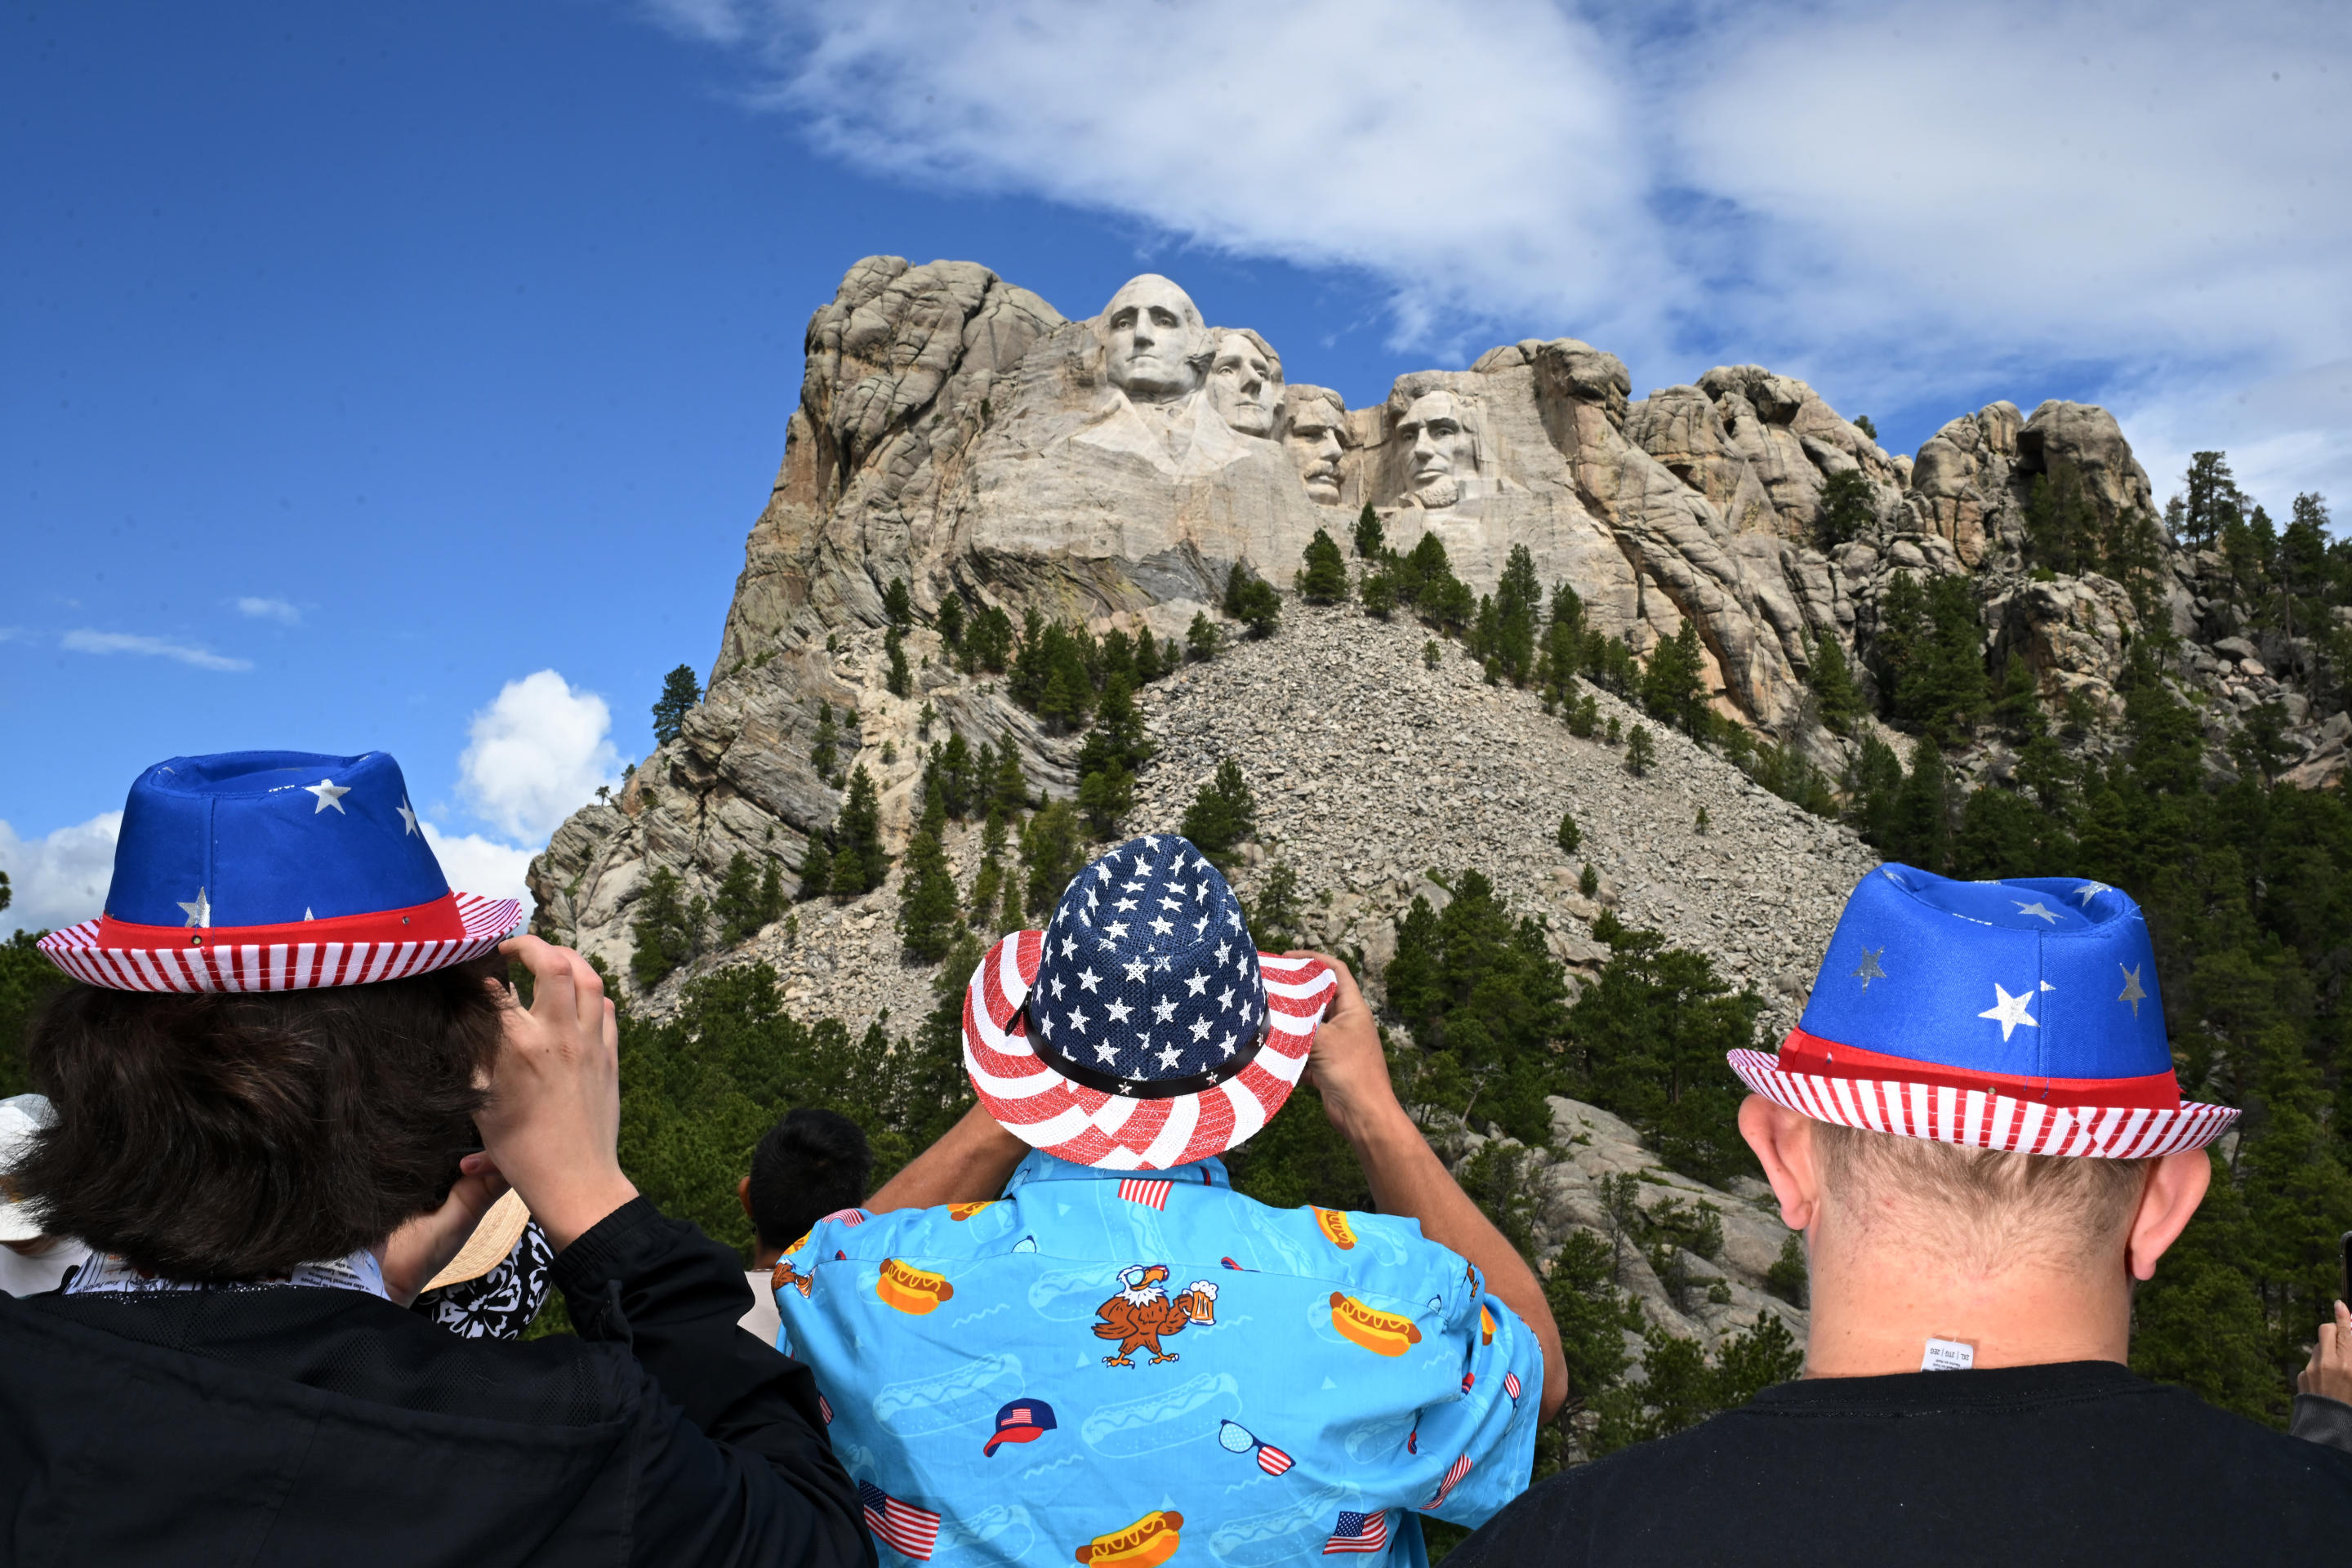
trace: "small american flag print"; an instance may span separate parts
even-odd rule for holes
[[[1271,1476],[1281,1476],[1290,1469],[1296,1461],[1285,1451],[1271,1445],[1261,1442],[1257,1447],[1256,1461],[1263,1471]]]
[[[1504,1385],[1507,1393],[1515,1403],[1518,1400],[1522,1392],[1522,1385],[1515,1372],[1507,1372],[1504,1381]]]
[[[827,1221],[838,1221],[845,1226],[854,1226],[864,1224],[867,1216],[861,1208],[851,1207],[835,1211],[821,1217],[817,1223],[822,1224]]]
[[[821,1415],[825,1424],[830,1426],[834,1420],[834,1412],[827,1400],[820,1393],[818,1399]]]
[[[1164,1210],[1173,1186],[1172,1181],[1128,1178],[1120,1181],[1118,1189],[1118,1198],[1160,1211]]]
[[[1383,1552],[1388,1543],[1387,1515],[1384,1510],[1369,1514],[1344,1510],[1339,1514],[1337,1523],[1324,1548],[1324,1555]]]
[[[872,1482],[859,1481],[858,1489],[866,1525],[875,1535],[909,1559],[928,1561],[932,1554],[941,1521],[940,1515],[890,1497]]]
[[[1444,1506],[1453,1491],[1473,1468],[1473,1462],[1466,1453],[1456,1459],[1444,1475],[1434,1497],[1423,1506],[1424,1510],[1433,1510]]]

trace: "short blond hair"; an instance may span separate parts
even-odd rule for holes
[[[1893,1210],[1919,1248],[1983,1273],[2021,1262],[2071,1268],[2112,1247],[2134,1214],[2153,1161],[2102,1159],[1985,1150],[1818,1122],[1812,1128],[1825,1187],[1869,1225]]]

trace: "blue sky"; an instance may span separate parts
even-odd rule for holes
[[[2081,397],[2116,405],[2163,490],[2189,446],[2227,445],[2275,510],[2304,487],[2352,501],[2346,29],[2341,11],[2290,6],[2221,37],[2190,6],[2037,10],[2040,48],[1944,37],[1938,8],[1803,6],[1671,6],[1633,30],[1538,0],[1465,5],[1454,18],[1394,5],[995,5],[807,8],[781,0],[520,0],[497,6],[16,5],[0,13],[0,862],[18,885],[5,927],[95,913],[113,811],[134,773],[167,754],[259,746],[396,753],[460,883],[509,879],[562,812],[651,746],[646,708],[672,664],[705,668],[799,387],[801,331],[851,261],[870,253],[975,258],[1079,316],[1146,267],[1176,275],[1214,321],[1255,325],[1284,353],[1287,375],[1372,401],[1394,374],[1524,336],[1580,335],[1627,358],[1638,394],[1742,359],[1801,374],[1902,450],[1990,398]]]

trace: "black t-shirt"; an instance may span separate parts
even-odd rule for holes
[[[1775,1387],[1693,1429],[1560,1474],[1530,1489],[1451,1554],[1444,1568],[1511,1568],[1770,1562],[1845,1563],[2123,1564],[2352,1562],[2352,1455],[2282,1435],[2212,1408],[2185,1391],[2145,1382],[2112,1362],[2084,1362],[2011,1368],[1797,1382]]]

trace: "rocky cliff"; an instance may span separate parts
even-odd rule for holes
[[[873,258],[856,264],[809,327],[802,394],[767,504],[754,523],[704,702],[608,803],[586,807],[561,828],[530,872],[542,929],[626,968],[632,906],[654,867],[676,869],[689,895],[709,895],[736,850],[796,866],[808,833],[831,822],[842,798],[809,762],[820,703],[858,715],[845,751],[883,786],[886,832],[902,836],[920,762],[916,727],[924,706],[971,742],[1013,740],[1033,790],[1068,794],[1076,745],[1010,701],[998,680],[958,673],[928,624],[945,600],[1175,635],[1215,603],[1236,565],[1286,584],[1318,527],[1341,538],[1367,502],[1402,550],[1433,532],[1472,588],[1491,588],[1514,546],[1527,547],[1543,581],[1572,584],[1595,626],[1644,652],[1693,622],[1716,708],[1761,735],[1795,744],[1834,773],[1849,746],[1813,723],[1805,676],[1823,638],[1851,653],[1897,574],[1971,576],[1989,652],[2022,655],[2052,701],[2079,689],[2095,710],[2116,710],[2115,682],[2141,620],[2132,595],[2108,577],[2027,571],[2022,551],[2035,480],[2060,474],[2103,526],[2155,516],[2151,484],[2104,409],[2047,402],[2028,417],[2005,402],[1952,420],[1911,458],[1888,453],[1802,383],[1755,366],[1726,366],[1636,402],[1622,362],[1574,339],[1492,349],[1465,370],[1412,373],[1379,405],[1349,411],[1327,389],[1284,383],[1278,353],[1255,332],[1207,325],[1175,283],[1135,279],[1096,316],[1077,321],[977,265]],[[2294,675],[2310,655],[2291,639],[2250,640],[2226,612],[2226,563],[2177,549],[2156,530],[2153,590],[2138,601],[2188,645],[2180,674],[2218,737],[2255,704],[2276,700],[2302,721]],[[911,696],[881,690],[882,596],[893,578],[909,584],[920,622],[908,636]],[[2325,784],[2342,773],[2345,733],[2294,735],[2298,783]],[[1410,827],[1358,858],[1414,876],[1429,860]],[[1864,503],[1848,541],[1821,549],[1829,488],[1841,487]],[[1427,808],[1461,804],[1457,780],[1421,772],[1396,785]],[[1656,858],[1620,870],[1692,895],[1695,884]],[[1722,934],[1681,929],[1662,910],[1670,936],[1735,957]],[[1164,815],[1178,786],[1146,776],[1141,805]],[[1344,796],[1315,803],[1336,833],[1362,803]],[[1340,742],[1359,735],[1360,706],[1331,711]],[[1529,786],[1557,781],[1533,757],[1519,770]],[[1982,748],[1963,766],[1998,768],[1998,748]]]

